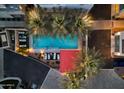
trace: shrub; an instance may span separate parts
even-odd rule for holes
[[[75,67],[76,66],[74,70],[70,72],[67,72],[64,76],[63,82],[64,88],[74,89],[81,88],[81,81],[85,80],[97,74],[99,70],[102,66],[104,61],[104,59],[99,51],[95,51],[95,49],[91,49],[93,50],[88,50],[87,55],[84,51],[80,51],[79,55],[78,53],[77,56],[75,63]]]

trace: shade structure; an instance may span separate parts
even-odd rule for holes
[[[80,51],[77,49],[73,50],[69,50],[65,49],[67,50],[61,50],[60,53],[60,69],[59,69],[61,73],[69,72],[73,70],[75,66],[76,59],[77,53]]]
[[[58,88],[58,86],[53,82],[57,82],[59,81],[55,78],[60,78],[61,76],[60,72],[59,72],[44,64],[43,62],[36,59],[30,57],[26,57],[9,50],[5,49],[3,51],[3,57],[1,58],[3,61],[4,69],[3,73],[4,71],[4,76],[7,77],[19,77],[22,81],[22,85],[24,85],[23,87],[27,89],[34,89],[34,88],[38,89],[43,87],[46,88]],[[51,85],[47,82],[48,81],[52,82]]]

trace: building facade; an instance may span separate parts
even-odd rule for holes
[[[1,4],[0,7],[0,36],[1,34],[0,43],[0,48],[9,48],[15,51],[17,47],[28,47],[28,38],[27,38],[24,40],[20,39],[24,36],[22,35],[20,35],[18,34],[25,33],[26,30],[27,32],[26,27],[26,25],[24,21],[24,13],[20,11],[19,6],[20,5],[10,4],[12,5]]]
[[[98,51],[99,49],[103,55],[106,59],[106,63],[107,61],[105,68],[112,68],[114,63],[115,59],[117,64],[121,64],[121,66],[124,66],[123,63],[124,54],[123,56],[124,47],[124,43],[123,45],[124,39],[123,41],[124,35],[123,36],[124,26],[124,16],[123,8],[124,10],[123,4],[101,4],[95,4],[93,8],[92,8],[90,12],[91,16],[93,16],[94,20],[93,29],[93,31],[90,37],[90,41],[89,46],[91,48],[95,47]],[[121,63],[117,62],[120,60],[121,60]]]

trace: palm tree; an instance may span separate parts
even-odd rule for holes
[[[85,78],[83,79],[87,79],[88,77],[92,77],[95,73],[96,75],[99,70],[101,66],[102,67],[104,60],[104,58],[100,52],[101,51],[96,51],[95,49],[91,49],[87,51],[87,55],[85,55],[86,53],[85,54],[86,51],[81,50],[83,51],[79,51],[81,52],[77,55],[76,63],[75,63],[77,68],[76,68],[78,73],[78,70],[80,74],[81,73],[83,74],[81,76]],[[83,72],[85,73],[82,73]]]
[[[27,13],[34,8],[35,8],[35,5],[33,4],[27,4],[29,5],[25,4],[20,4],[19,7],[22,12]]]
[[[77,19],[82,12],[80,9],[71,9],[65,8],[60,10],[54,9],[55,13],[53,13],[53,25],[52,23],[53,29],[53,33],[57,36],[61,36],[65,37],[69,35],[73,38],[73,37],[77,35],[76,29],[75,28],[75,24]]]
[[[52,23],[53,29],[53,35],[56,36],[60,36],[60,37],[64,36],[65,37],[68,33],[67,29],[65,27],[66,23],[65,22],[65,15],[59,14],[54,14],[53,17],[53,25]]]
[[[39,8],[34,8],[33,10],[29,11],[28,15],[27,16],[28,19],[27,20],[28,27],[31,29],[31,33],[34,33],[32,34],[39,36],[48,34],[47,33],[47,32],[45,28],[45,21],[43,21],[44,19],[44,15],[42,15],[42,10],[41,12]]]
[[[90,27],[91,27],[91,21],[90,17],[86,15],[85,17],[84,15],[81,10],[82,9],[67,9],[69,8],[62,9],[60,6],[58,10],[55,8],[53,8],[53,13],[51,13],[52,16],[50,17],[50,15],[48,16],[46,15],[48,15],[48,12],[44,10],[38,5],[28,4],[30,5],[20,5],[21,9],[25,14],[26,12],[27,20],[27,21],[31,21],[32,22],[28,22],[29,26],[29,28],[31,24],[31,28],[33,24],[35,29],[36,26],[36,29],[40,28],[40,24],[41,26],[41,30],[43,26],[43,21],[44,21],[48,19],[53,21],[53,23],[55,27],[52,27],[56,29],[57,28],[61,30],[63,30],[63,31],[65,33],[67,33],[67,31],[65,31],[64,30],[66,30],[66,29],[68,25],[70,29],[71,27],[73,31],[74,30],[78,30],[79,35],[81,31],[81,33],[83,32]],[[45,20],[44,19],[45,16],[47,16],[47,17]],[[74,32],[72,31],[69,33]],[[49,17],[52,18],[50,19],[49,18]],[[76,29],[73,28],[78,28]],[[66,34],[64,34],[62,34],[64,35]],[[61,31],[60,32],[61,34]]]
[[[63,80],[64,89],[65,88],[73,88],[71,89],[75,88],[73,89],[77,88],[75,89],[80,88],[82,88],[82,86],[81,86],[84,80],[85,80],[95,75],[99,72],[99,70],[103,65],[104,59],[99,51],[95,51],[95,49],[91,49],[93,50],[88,50],[87,52],[87,56],[85,52],[85,51],[82,50],[77,56],[77,59],[75,61],[75,65],[76,65],[75,69],[70,72],[68,72],[63,76],[65,76]]]
[[[74,35],[75,34],[74,27],[74,26],[78,26],[76,27],[83,29],[81,28],[85,25],[83,23],[81,27],[79,23],[80,20],[79,15],[81,14],[81,10],[73,9],[62,9],[60,6],[58,10],[56,9],[52,9],[54,10],[52,11],[56,13],[51,13],[52,14],[48,16],[48,12],[44,10],[43,10],[38,4],[36,8],[36,5],[19,5],[21,6],[21,10],[25,13],[26,17],[27,25],[28,23],[29,28],[33,30],[32,32],[35,34],[37,33],[39,35],[47,32],[45,31],[49,29],[45,27],[47,24],[47,27],[50,27],[54,34],[58,34],[62,36],[66,36],[68,34]],[[50,25],[51,24],[53,25]],[[80,32],[79,33],[80,35]]]
[[[30,34],[32,34],[36,36],[42,36],[47,35],[48,32],[46,32],[51,30],[48,30],[50,26],[50,20],[46,20],[50,18],[51,17],[47,15],[42,8],[38,5],[32,5],[28,4],[30,5],[20,5],[20,9],[25,13],[25,20],[28,26],[29,31],[30,29]]]
[[[53,34],[56,36],[65,37],[69,35],[75,35],[73,34],[75,33],[72,34],[73,30],[71,30],[69,26],[73,26],[74,20],[72,23],[72,16],[74,16],[70,13],[74,12],[72,10],[67,8],[63,9],[60,7],[58,9],[54,9],[52,16],[53,14],[53,25],[52,23],[53,29]]]
[[[82,38],[85,37],[85,50],[87,55],[88,47],[88,34],[91,34],[88,32],[92,30],[91,29],[93,21],[92,21],[90,16],[86,15],[84,17],[84,14],[82,18],[82,13],[81,16],[78,17],[75,23],[75,29],[77,32],[78,36],[81,36]]]

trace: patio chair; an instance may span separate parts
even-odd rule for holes
[[[21,88],[20,85],[21,87],[21,82],[22,82],[20,78],[16,77],[6,77],[8,78],[1,79],[0,82],[0,88],[7,89],[17,89]]]

